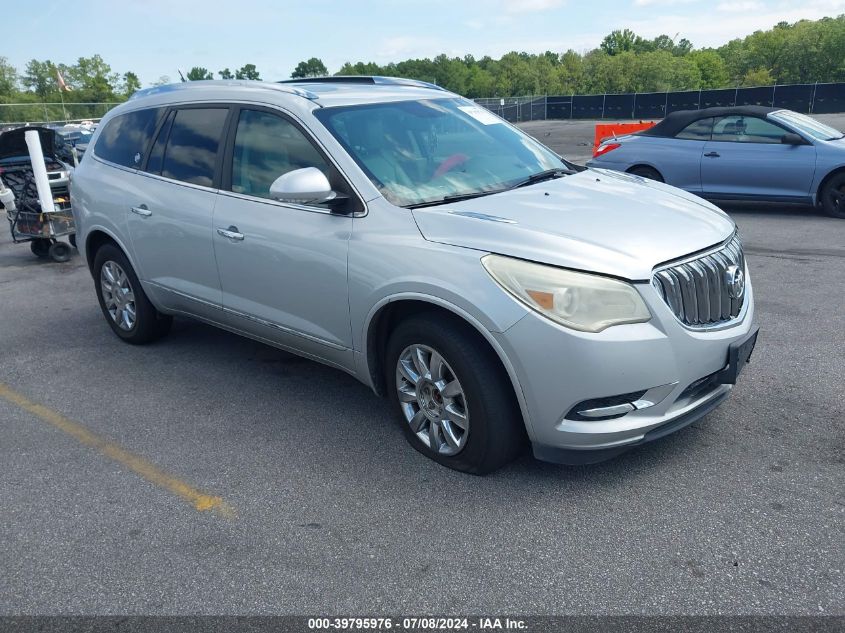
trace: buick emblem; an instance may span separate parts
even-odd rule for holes
[[[738,299],[743,296],[745,283],[743,270],[736,265],[732,265],[727,267],[724,274],[729,296],[733,299]]]

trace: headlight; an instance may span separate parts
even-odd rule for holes
[[[586,332],[599,332],[613,325],[646,322],[652,317],[639,294],[632,285],[613,279],[491,254],[482,258],[482,264],[498,284],[524,304],[556,322],[567,327]]]

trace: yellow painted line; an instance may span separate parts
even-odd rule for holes
[[[234,516],[233,510],[221,497],[206,494],[175,477],[163,471],[147,460],[124,449],[116,443],[97,435],[78,423],[74,422],[45,406],[31,400],[0,382],[0,397],[28,412],[74,438],[82,444],[93,448],[154,484],[189,502],[198,511],[213,511],[229,519]]]

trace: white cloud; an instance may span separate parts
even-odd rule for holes
[[[461,54],[441,39],[431,37],[407,35],[392,37],[382,40],[376,53],[376,61],[399,61],[410,58],[423,57],[429,57],[442,53],[452,56]]]
[[[698,0],[634,0],[634,6],[639,7],[662,6],[669,6],[674,5],[687,4],[700,1]]]
[[[732,2],[722,2],[715,7],[717,11],[729,13],[739,13],[761,9],[765,6],[761,2],[753,0],[746,0],[748,1]]]
[[[517,2],[511,1],[505,2],[505,10],[509,13],[520,13],[541,12],[561,7],[565,4],[565,0],[521,0]]]

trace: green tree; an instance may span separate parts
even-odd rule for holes
[[[295,69],[291,74],[291,78],[295,78],[320,77],[328,75],[328,70],[320,58],[313,57],[307,60],[299,62]]]
[[[254,64],[246,64],[235,72],[235,78],[241,80],[260,80],[260,76]]]
[[[105,62],[100,55],[96,54],[90,57],[80,57],[75,64],[62,71],[64,78],[74,90],[78,91],[76,96],[83,100],[92,102],[111,101],[115,99],[115,93],[119,80],[119,75],[111,70],[111,66]]]
[[[219,74],[221,80],[230,80],[235,78],[233,74],[229,69],[230,68],[225,68],[225,69],[218,71],[218,76]]]
[[[141,83],[138,77],[134,72],[128,71],[122,77],[123,81],[122,92],[125,97],[128,98],[137,91],[141,89]]]
[[[689,57],[695,63],[698,68],[701,79],[699,89],[711,89],[722,88],[730,84],[730,77],[727,66],[721,56],[715,50],[702,50],[692,52]]]
[[[209,71],[203,67],[197,67],[195,66],[190,69],[186,77],[188,81],[193,81],[210,80],[214,79],[213,73]]]
[[[5,57],[0,56],[0,99],[9,98],[16,92],[18,83],[18,76],[15,67],[11,65]]]
[[[770,71],[764,68],[760,68],[756,69],[750,70],[744,75],[742,82],[742,86],[750,87],[761,86],[767,86],[772,85],[776,82]]]
[[[25,88],[34,93],[43,100],[52,92],[56,91],[57,85],[56,66],[49,60],[41,61],[33,59],[27,63],[21,81]]]
[[[644,44],[644,40],[629,29],[617,30],[612,32],[603,39],[600,45],[601,50],[611,56],[637,49],[649,48],[649,46]]]

